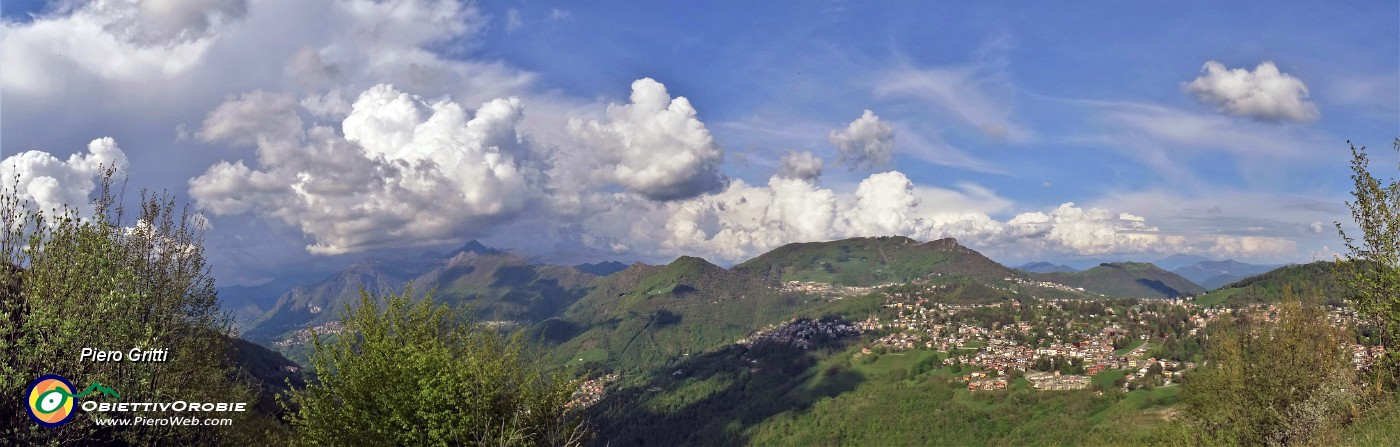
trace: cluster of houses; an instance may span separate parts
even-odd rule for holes
[[[760,342],[787,344],[805,350],[812,346],[813,341],[829,340],[843,337],[859,335],[862,331],[856,325],[843,320],[829,319],[816,320],[806,319],[794,319],[784,324],[767,328],[757,332],[737,341],[736,344],[748,347]]]
[[[1063,375],[1057,371],[1055,372],[1035,372],[1027,373],[1025,377],[1032,385],[1034,389],[1047,391],[1068,390],[1075,390],[1088,388],[1091,382],[1091,377],[1084,375]]]
[[[1155,386],[1170,386],[1180,381],[1184,371],[1195,368],[1197,364],[1190,362],[1181,362],[1152,358],[1140,361],[1133,360],[1128,363],[1128,369],[1137,369],[1124,376],[1123,387],[1125,391],[1131,390],[1136,386],[1142,386],[1148,384]],[[1154,374],[1154,369],[1161,372]]]
[[[891,303],[886,306],[897,309],[897,315],[891,322],[881,323],[878,317],[871,317],[859,324],[863,329],[872,330],[886,329],[895,331],[874,341],[873,346],[890,351],[901,351],[915,349],[932,349],[945,352],[965,348],[974,343],[981,346],[978,351],[967,356],[964,362],[975,366],[1004,373],[1011,370],[1026,371],[1041,357],[1078,359],[1089,370],[1097,373],[1107,369],[1122,369],[1129,360],[1126,356],[1113,356],[1113,337],[1123,332],[1116,323],[1087,338],[1071,342],[1056,342],[1037,348],[1019,342],[1012,336],[1017,333],[1025,334],[1031,332],[1036,325],[1028,322],[1022,322],[1002,328],[993,329],[979,326],[934,322],[937,315],[954,313],[974,307],[934,303],[930,308],[918,304]],[[1144,352],[1140,350],[1131,354],[1138,357]]]
[[[288,348],[294,345],[300,345],[310,342],[314,334],[327,335],[338,334],[345,330],[343,324],[339,321],[332,321],[312,327],[298,330],[285,338],[274,343],[275,347],[282,349]]]
[[[1370,367],[1385,354],[1385,350],[1384,346],[1365,346],[1358,344],[1351,344],[1350,349],[1352,354],[1351,358],[1354,365],[1359,371]]]
[[[565,404],[565,408],[585,408],[597,403],[603,396],[606,385],[620,378],[617,374],[610,374],[597,378],[585,380],[574,393],[571,400]]]
[[[1082,287],[1072,287],[1057,283],[1045,281],[1037,281],[1025,278],[1013,277],[1004,277],[1003,280],[1011,283],[1025,287],[1036,287],[1048,289],[1057,290],[1068,292],[1087,293]],[[1018,292],[1013,289],[1012,292]],[[1101,296],[1102,294],[1097,294]]]
[[[916,303],[920,304],[928,302],[929,298],[934,298],[938,292],[949,289],[949,286],[945,284],[928,284],[928,280],[916,280],[908,284],[920,287],[916,289],[912,288],[907,288],[903,291],[892,291],[887,293],[888,298],[897,302],[901,302]]]
[[[933,302],[919,296],[892,296],[883,306],[894,311],[894,317],[883,321],[878,315],[855,324],[861,331],[877,331],[886,334],[870,343],[871,348],[897,352],[918,349],[926,349],[955,353],[944,360],[945,364],[960,363],[978,368],[988,373],[974,372],[961,377],[971,391],[1002,389],[1008,371],[1025,372],[1036,389],[1045,390],[1083,389],[1089,386],[1091,376],[1110,370],[1129,370],[1128,380],[1136,379],[1135,387],[1150,382],[1156,385],[1169,385],[1179,380],[1181,371],[1192,368],[1194,364],[1147,357],[1148,344],[1142,341],[1131,351],[1120,353],[1115,352],[1114,342],[1136,332],[1122,326],[1147,325],[1150,319],[1163,316],[1158,312],[1133,308],[1126,313],[1106,309],[1105,318],[1086,314],[1094,323],[1088,323],[1072,316],[1066,321],[1042,316],[1038,321],[1020,321],[1006,326],[967,324],[952,316],[982,306],[976,305],[955,305]],[[1058,373],[1037,373],[1034,368],[1045,360],[1070,361],[1084,369],[1083,375],[1062,375]],[[1189,321],[1196,331],[1221,316],[1224,310],[1201,309]],[[1056,299],[1047,299],[1034,304],[1038,310],[1070,312],[1068,304]],[[1164,372],[1149,379],[1148,374],[1159,370]],[[1183,301],[1177,305],[1194,307],[1191,303]],[[1148,335],[1137,335],[1134,339],[1145,340]],[[1032,333],[1036,333],[1034,345],[1030,341]]]
[[[1003,390],[1007,388],[1008,382],[1005,377],[986,378],[984,377],[974,378],[970,375],[967,375],[962,379],[968,383],[967,388],[971,391],[980,391]]]
[[[816,282],[796,281],[787,281],[781,285],[780,290],[784,292],[794,292],[825,297],[835,299],[866,294],[892,284],[885,284],[873,286],[860,287]]]
[[[976,307],[972,305],[949,305],[941,303],[928,303],[924,298],[912,303],[893,302],[885,304],[885,307],[897,309],[898,314],[892,321],[884,322],[877,316],[872,316],[856,325],[863,331],[893,330],[894,332],[877,340],[874,345],[888,350],[899,351],[919,348],[946,351],[950,349],[962,348],[968,342],[987,338],[988,331],[984,328],[968,325],[957,326],[949,332],[950,325],[935,322],[935,317],[950,315]],[[936,343],[930,339],[943,335]]]

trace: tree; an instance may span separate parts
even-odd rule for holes
[[[1364,147],[1358,148],[1351,143],[1352,161],[1353,201],[1347,202],[1354,221],[1361,229],[1361,240],[1357,240],[1347,234],[1340,223],[1335,224],[1348,250],[1345,262],[1339,260],[1338,269],[1347,286],[1349,302],[1371,327],[1375,328],[1382,344],[1391,350],[1388,363],[1392,375],[1400,368],[1400,362],[1396,361],[1396,341],[1400,341],[1400,184],[1391,179],[1383,183],[1369,172],[1369,161]],[[1393,144],[1400,151],[1400,137]]]
[[[1183,393],[1186,410],[1182,412],[1206,444],[1219,443],[1250,445],[1298,444],[1316,440],[1346,421],[1349,408],[1357,402],[1355,373],[1343,344],[1349,337],[1346,329],[1332,326],[1322,306],[1296,300],[1286,288],[1284,300],[1277,308],[1277,321],[1267,321],[1264,311],[1248,312],[1234,319],[1213,325],[1208,337],[1207,359],[1202,366],[1186,377]]]
[[[72,210],[33,210],[8,186],[0,197],[0,300],[0,393],[7,398],[0,399],[0,438],[27,444],[100,444],[107,443],[242,444],[262,442],[258,435],[270,418],[252,421],[261,416],[247,412],[216,416],[234,418],[234,425],[226,428],[161,425],[99,428],[93,419],[108,416],[138,416],[152,418],[192,414],[161,412],[77,415],[61,427],[45,428],[31,422],[20,399],[30,382],[47,373],[67,377],[79,390],[97,382],[119,393],[126,402],[245,402],[252,406],[251,386],[241,381],[230,359],[228,319],[219,309],[209,268],[204,264],[201,222],[186,210],[178,213],[171,196],[142,194],[134,223],[126,221],[124,210],[111,189],[111,170],[102,178],[102,188],[92,216],[83,216]],[[142,363],[128,361],[102,362],[79,358],[83,348],[128,352],[131,348],[168,350],[166,362]]]
[[[359,308],[341,310],[342,330],[336,334],[315,334],[311,361],[318,379],[291,396],[291,424],[305,445],[580,445],[590,436],[578,411],[569,404],[580,383],[560,373],[549,374],[541,365],[529,359],[520,333],[508,338],[490,328],[469,323],[464,313],[432,303],[431,294],[419,301],[410,300],[411,288],[382,299],[362,290]]]

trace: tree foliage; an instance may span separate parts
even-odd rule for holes
[[[508,338],[489,328],[468,323],[464,314],[442,305],[433,305],[431,297],[413,301],[411,288],[400,294],[391,294],[382,300],[363,290],[358,308],[345,307],[341,314],[343,329],[331,339],[318,334],[313,339],[314,353],[310,359],[319,379],[292,396],[292,423],[303,443],[310,445],[576,445],[586,442],[588,433],[579,414],[567,405],[580,382],[558,373],[551,373],[531,359],[519,334]]]
[[[1348,235],[1337,222],[1336,226],[1348,249],[1347,262],[1338,264],[1347,285],[1350,303],[1369,325],[1377,329],[1381,343],[1393,351],[1400,336],[1400,184],[1393,180],[1380,181],[1369,171],[1369,160],[1364,148],[1351,145],[1352,159],[1353,201],[1346,202],[1354,220],[1362,232],[1359,240]],[[1392,374],[1399,365],[1392,352],[1389,363]],[[1393,143],[1400,151],[1400,137]]]
[[[81,216],[71,210],[32,210],[8,188],[0,200],[0,316],[0,395],[9,396],[0,400],[0,438],[28,444],[102,444],[111,443],[242,444],[258,441],[253,433],[264,430],[252,413],[226,413],[236,424],[227,428],[158,425],[102,428],[93,423],[94,417],[127,417],[133,414],[79,414],[63,426],[47,429],[29,421],[20,399],[29,383],[44,374],[59,374],[81,387],[98,382],[117,391],[126,400],[138,402],[250,402],[253,396],[230,362],[227,320],[219,309],[213,284],[201,247],[203,226],[186,210],[177,210],[171,196],[143,194],[133,222],[127,222],[125,211],[111,189],[111,171],[107,171],[94,216]],[[168,362],[100,362],[79,359],[83,348],[123,351],[168,349]],[[149,419],[176,415],[155,411],[138,414]]]
[[[1221,323],[1210,332],[1206,363],[1186,377],[1183,400],[1187,403],[1184,413],[1204,443],[1256,445],[1298,444],[1317,440],[1345,422],[1351,406],[1357,402],[1356,376],[1343,345],[1350,337],[1346,329],[1332,325],[1323,307],[1299,301],[1286,289],[1284,301],[1276,307],[1275,317],[1269,322],[1268,311],[1260,310]]]

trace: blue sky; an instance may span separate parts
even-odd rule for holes
[[[20,174],[52,178],[64,188],[22,192],[59,203],[83,196],[84,160],[112,160],[115,152],[91,141],[110,136],[130,177],[145,187],[171,190],[209,216],[209,252],[222,281],[255,282],[293,265],[333,267],[360,256],[448,246],[474,238],[554,262],[612,259],[663,262],[679,254],[697,254],[728,264],[783,243],[861,235],[902,234],[924,239],[951,236],[1010,265],[1031,260],[1154,259],[1178,252],[1269,263],[1324,259],[1341,250],[1331,222],[1346,220],[1348,140],[1371,147],[1380,174],[1391,177],[1398,158],[1390,143],[1400,132],[1400,7],[1390,2],[1074,3],[949,4],[938,2],[495,2],[491,3],[213,0],[174,2],[77,2],[57,9],[39,2],[5,2],[0,52],[0,152]],[[818,172],[782,163],[786,153],[821,161]]]

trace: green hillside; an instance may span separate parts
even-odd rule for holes
[[[1157,267],[1150,263],[1121,262],[1117,263],[1105,263],[1081,272],[1046,273],[1033,275],[1039,280],[1057,283],[1112,297],[1161,298],[1168,298],[1205,293],[1203,288],[1180,276]]]
[[[230,356],[239,365],[237,373],[245,376],[248,382],[258,386],[256,392],[258,399],[253,405],[259,411],[269,414],[280,415],[283,410],[277,400],[277,395],[285,392],[291,387],[303,387],[305,382],[300,365],[277,352],[252,342],[231,336],[230,341]]]
[[[562,317],[547,321],[537,327],[539,337],[559,344],[552,352],[563,363],[591,369],[606,368],[628,371],[640,371],[672,363],[691,353],[699,353],[729,344],[757,329],[790,318],[794,311],[807,304],[808,300],[793,294],[784,294],[752,276],[722,268],[699,258],[686,256],[664,266],[650,266],[639,264],[595,282],[592,291],[569,308]]]
[[[472,306],[479,318],[483,320],[537,322],[557,315],[586,293],[588,285],[596,276],[567,267],[532,264],[518,255],[497,252],[486,254],[463,252],[449,259],[414,279],[415,288],[421,295],[435,290],[435,298],[441,301]]]
[[[1286,286],[1291,288],[1295,294],[1302,297],[1322,299],[1333,305],[1342,305],[1341,293],[1342,288],[1337,279],[1336,270],[1338,266],[1335,262],[1320,261],[1301,265],[1288,265],[1263,274],[1250,277],[1217,289],[1197,298],[1198,305],[1213,305],[1222,304],[1235,306],[1256,303],[1270,303],[1279,301]]]
[[[803,281],[829,283],[853,286],[867,286],[914,280],[936,274],[963,276],[988,281],[998,281],[1008,277],[1019,277],[1023,274],[1003,266],[974,251],[960,245],[952,237],[924,243],[905,237],[895,236],[854,238],[829,242],[796,243],[786,245],[735,266],[734,270],[760,277],[772,282]]]
[[[645,382],[620,386],[588,411],[598,430],[598,445],[995,445],[1157,445],[1190,441],[1189,436],[1168,423],[1181,387],[1167,387],[1123,393],[1107,382],[1092,389],[1054,392],[1034,391],[1024,379],[1016,379],[1007,391],[969,392],[964,384],[952,379],[958,374],[940,364],[941,354],[929,350],[860,357],[856,345],[837,342],[802,351],[785,345],[732,346],[690,358],[655,372]]]

